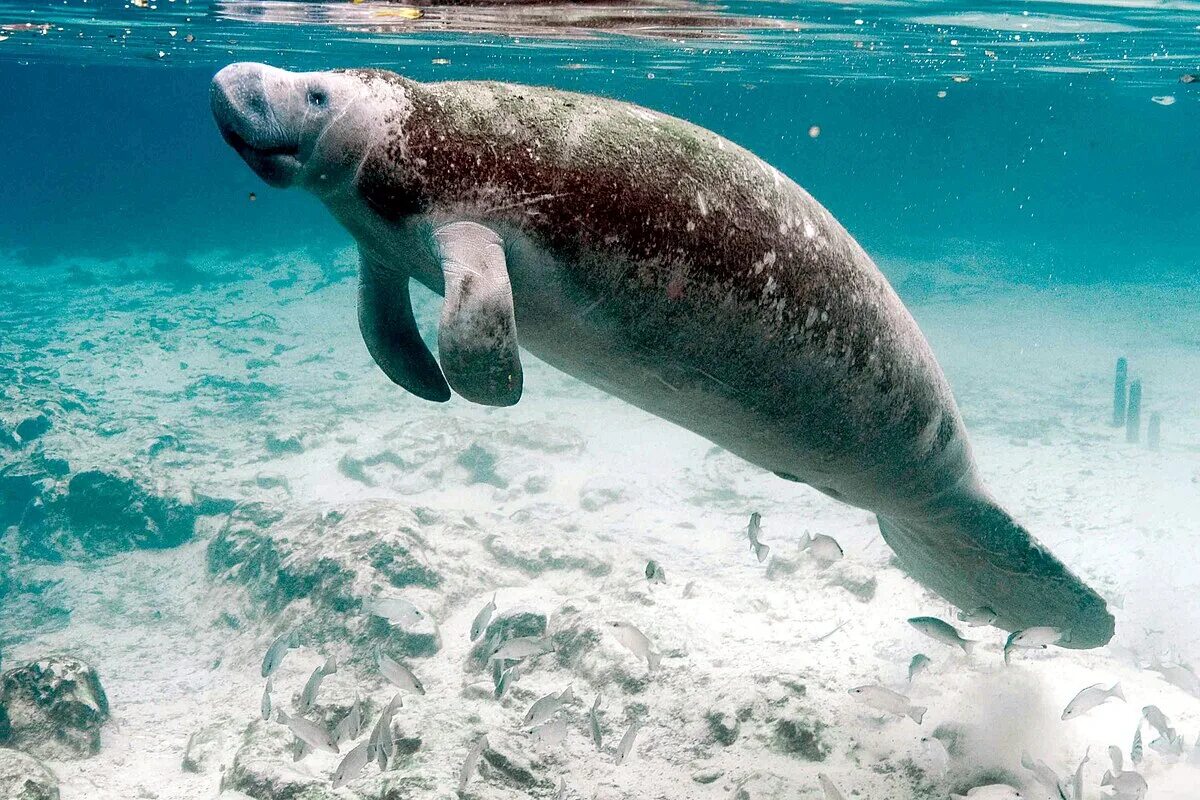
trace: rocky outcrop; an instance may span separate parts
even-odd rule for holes
[[[9,748],[0,748],[0,796],[8,800],[59,800],[60,796],[57,778],[51,771],[31,756]]]
[[[99,751],[101,744],[101,729],[109,717],[108,701],[95,670],[85,662],[72,658],[53,657],[36,661],[7,671],[0,678],[0,704],[7,717],[7,731],[1,730],[0,745],[18,749],[40,758],[62,760],[85,758]]]
[[[189,502],[152,490],[126,472],[115,469],[91,469],[75,473],[64,486],[56,486],[26,501],[21,514],[18,542],[23,558],[54,561],[100,557],[141,548],[159,549],[177,546],[192,538],[199,510]]]

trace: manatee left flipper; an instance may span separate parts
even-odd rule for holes
[[[456,222],[439,227],[434,233],[439,248],[445,284],[445,298],[439,327],[438,346],[442,370],[450,386],[467,400],[485,405],[509,406],[518,402],[522,393],[523,373],[519,355],[513,300],[502,240],[490,228],[471,222]]]
[[[390,379],[416,396],[435,402],[444,402],[450,399],[450,389],[436,361],[421,337],[413,314],[409,289],[410,279],[407,273],[396,273],[385,268],[360,251],[360,282],[358,312],[360,330],[369,352],[377,364]]]

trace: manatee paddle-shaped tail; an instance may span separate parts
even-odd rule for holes
[[[1114,634],[1114,621],[1101,597],[1065,567],[1026,530],[990,500],[970,498],[939,517],[920,520],[877,517],[884,540],[893,548],[902,568],[915,579],[961,609],[989,608],[996,613],[995,626],[1011,631],[1046,625],[1064,631],[1063,647],[1086,649],[1105,645]]]

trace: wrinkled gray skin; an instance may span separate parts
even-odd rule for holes
[[[480,82],[421,84],[387,72],[369,70],[295,74],[258,64],[234,64],[214,77],[211,101],[219,129],[252,169],[273,187],[301,186],[316,195],[357,240],[362,256],[359,320],[367,348],[388,377],[420,397],[444,402],[452,388],[471,401],[503,406],[519,400],[522,382],[518,344],[561,370],[700,435],[760,467],[877,514],[882,532],[908,573],[966,611],[989,607],[1008,631],[1047,624],[1068,631],[1064,646],[1093,648],[1110,640],[1114,625],[1103,601],[996,505],[982,487],[951,391],[914,320],[866,254],[831,215],[794,182],[742,148],[690,123],[618,101],[539,88]],[[407,293],[410,276],[446,298],[438,331],[440,367],[416,331]]]

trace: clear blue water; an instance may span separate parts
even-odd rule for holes
[[[11,747],[28,750],[58,775],[64,800],[138,797],[279,800],[453,798],[462,758],[485,729],[492,740],[467,798],[565,797],[814,799],[827,772],[848,798],[930,800],[1003,779],[1037,799],[1054,796],[1020,761],[1024,749],[1065,777],[1090,752],[1083,800],[1099,799],[1107,745],[1129,752],[1135,726],[1146,735],[1147,800],[1195,800],[1200,767],[1200,611],[1193,607],[1200,556],[1200,235],[1200,2],[1137,0],[804,2],[800,0],[453,3],[111,0],[0,0],[0,616],[0,673],[48,657],[79,657],[99,671],[117,722],[99,727],[95,754],[19,738],[5,727],[24,713],[0,680],[0,800]],[[831,211],[881,267],[921,325],[954,389],[990,487],[1117,611],[1118,637],[1102,651],[1037,653],[1002,669],[1003,635],[970,629],[988,655],[959,659],[905,626],[905,617],[954,611],[899,573],[870,516],[764,474],[701,440],[531,362],[526,396],[511,414],[464,403],[427,407],[383,379],[356,329],[353,240],[311,195],[268,188],[220,138],[208,101],[213,73],[232,61],[260,61],[295,71],[378,66],[423,82],[483,79],[542,85],[625,100],[689,120],[744,146],[795,180]],[[275,706],[296,710],[305,680],[331,654],[342,663],[316,710],[329,727],[361,694],[374,715],[390,697],[371,652],[382,640],[430,684],[406,716],[426,739],[389,771],[332,792],[333,756],[317,752],[293,763],[291,734],[259,717],[262,652],[284,632],[300,643],[276,677]],[[552,630],[605,641],[586,620],[637,619],[667,654],[657,683],[619,647],[536,670],[502,703],[463,638],[476,610],[498,590],[501,613],[545,612]],[[586,702],[604,693],[606,752],[595,762],[583,703],[564,713],[572,726],[565,756],[509,734],[533,699],[571,684]],[[918,727],[859,713],[845,690],[868,681],[896,687],[917,647],[934,656],[930,684],[915,691],[933,721]],[[1109,423],[1116,358],[1145,386],[1144,417],[1160,414],[1162,444],[1154,450]],[[365,597],[396,590],[429,610],[435,632],[401,636],[363,612]],[[1128,697],[1067,728],[1058,715],[1079,688],[1122,680]],[[799,548],[801,531],[836,536],[846,562],[818,572]],[[744,552],[745,518],[761,510],[776,560],[761,566]],[[632,720],[647,724],[633,768],[614,770],[615,745]],[[1160,705],[1185,735],[1178,754],[1137,713]],[[432,343],[440,300],[419,292],[416,315]],[[948,769],[929,754],[927,735],[952,744]],[[641,579],[651,557],[671,576],[665,588]],[[742,736],[719,728],[737,716]]]

